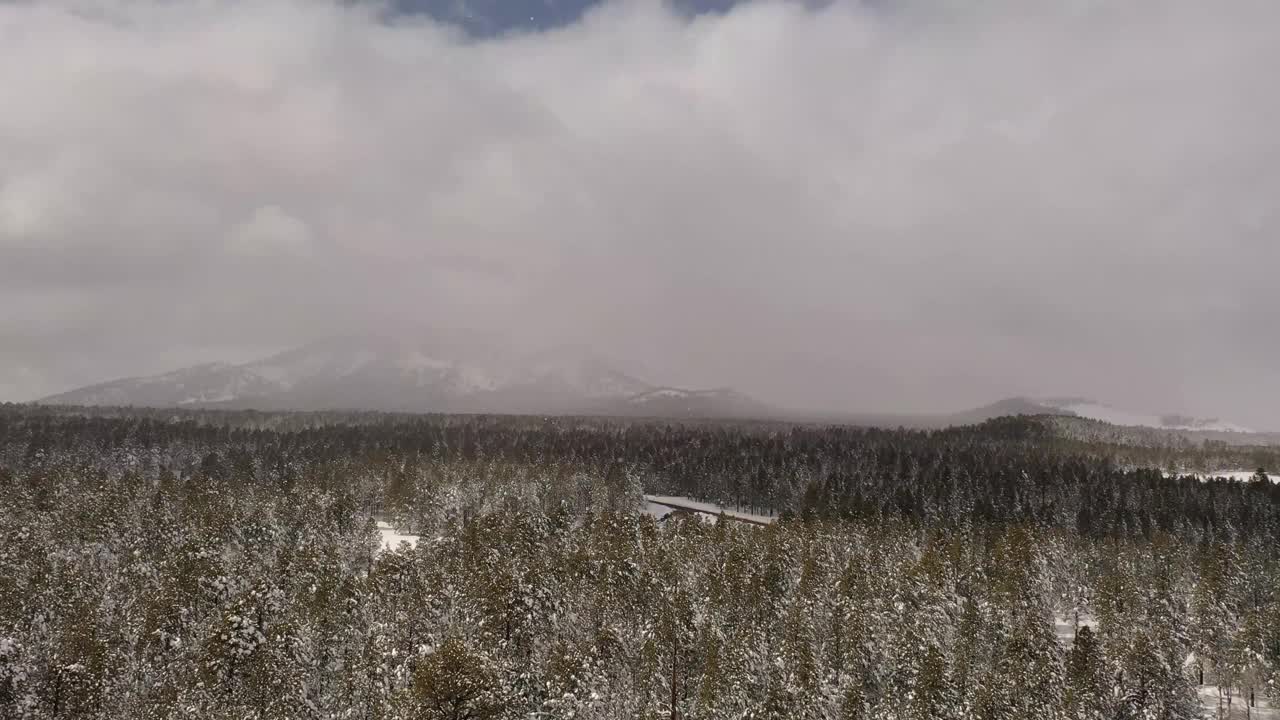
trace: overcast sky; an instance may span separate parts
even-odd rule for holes
[[[732,385],[768,400],[809,408],[912,411],[961,408],[1016,394],[1084,395],[1134,410],[1198,413],[1280,430],[1280,41],[1280,4],[1272,0],[916,0],[833,3],[819,10],[788,2],[747,2],[724,14],[678,14],[653,1],[608,2],[555,29],[475,37],[423,15],[392,14],[379,6],[309,0],[0,0],[0,399],[27,400],[83,384],[212,360],[243,360],[318,338],[358,331],[405,334],[428,325],[475,328],[516,344],[586,343],[657,382]]]

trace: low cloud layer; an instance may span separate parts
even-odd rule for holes
[[[326,336],[353,332],[408,333],[426,327],[472,327],[519,344],[586,343],[659,381],[734,385],[768,400],[806,408],[907,411],[957,408],[1015,394],[1079,394],[1137,409],[1202,413],[1280,430],[1280,133],[1280,93],[1275,92],[1280,5],[1270,0],[1042,0],[836,2],[819,9],[789,2],[757,2],[696,19],[641,0],[604,3],[564,29],[478,40],[424,18],[391,14],[381,6],[296,0],[0,2],[0,399],[26,400],[76,385],[212,359],[237,360]]]

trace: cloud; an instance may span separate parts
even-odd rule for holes
[[[313,239],[310,229],[304,222],[290,215],[277,206],[270,205],[257,208],[245,222],[234,229],[228,238],[228,249],[231,253],[254,257],[277,255],[305,255],[310,252]]]
[[[605,3],[563,29],[474,40],[449,27],[355,2],[72,0],[0,4],[0,303],[23,309],[0,314],[0,385],[30,387],[29,396],[211,353],[235,355],[349,331],[406,331],[428,324],[475,327],[524,342],[585,342],[675,383],[730,383],[769,399],[805,406],[909,410],[956,407],[1014,393],[1083,394],[1141,409],[1229,415],[1241,423],[1280,427],[1280,415],[1263,399],[1277,392],[1274,269],[1279,266],[1280,97],[1269,91],[1280,50],[1273,37],[1280,6],[1260,0],[890,2],[746,3],[724,14],[691,18],[644,0]]]

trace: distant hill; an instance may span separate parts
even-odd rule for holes
[[[1084,398],[1052,398],[1029,401],[1048,410],[1045,414],[1081,417],[1119,426],[1132,427],[1146,427],[1169,430],[1232,433],[1253,433],[1257,431],[1243,425],[1215,418],[1199,418],[1177,414],[1167,414],[1161,415],[1125,410]]]
[[[971,410],[935,417],[947,425],[961,425],[974,424],[998,417],[1023,415],[1032,416],[1050,416],[1060,418],[1079,418],[1113,426],[1173,431],[1181,431],[1226,434],[1257,434],[1254,430],[1239,424],[1215,419],[1197,418],[1184,415],[1160,415],[1124,410],[1099,402],[1083,398],[1038,398],[1014,397]]]
[[[1046,398],[1013,397],[978,407],[951,413],[913,414],[829,414],[818,417],[819,421],[844,423],[867,426],[929,429],[978,424],[1001,417],[1018,416],[1046,417],[1054,419],[1053,428],[1076,435],[1142,438],[1176,437],[1183,441],[1215,440],[1235,444],[1270,444],[1280,437],[1274,433],[1260,433],[1240,424],[1216,419],[1197,418],[1184,415],[1161,415],[1122,410],[1103,403],[1083,398]]]

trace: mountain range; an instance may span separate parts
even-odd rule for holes
[[[1011,398],[962,412],[912,415],[811,413],[774,407],[729,388],[689,389],[644,382],[583,347],[566,347],[526,354],[504,351],[482,343],[446,336],[429,343],[371,337],[348,337],[325,340],[244,364],[208,363],[159,375],[122,379],[77,389],[40,400],[47,405],[173,407],[275,410],[373,410],[403,412],[569,414],[691,418],[754,418],[880,426],[930,428],[974,424],[1001,416],[1026,415],[1082,418],[1118,426],[1143,427],[1174,432],[1253,433],[1248,427],[1213,419],[1131,412],[1085,398]]]
[[[450,343],[447,347],[378,338],[341,338],[322,341],[245,364],[208,363],[153,376],[128,378],[85,387],[42,399],[43,404],[95,406],[125,406],[284,410],[353,409],[416,412],[552,414],[594,414],[677,417],[765,417],[777,415],[775,410],[731,389],[686,389],[648,383],[621,371],[597,355],[580,348],[563,348],[532,354],[509,354],[482,345]]]

